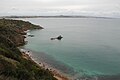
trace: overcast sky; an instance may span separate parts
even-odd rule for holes
[[[113,16],[120,15],[120,0],[0,0],[0,15],[50,15],[61,14],[65,14],[72,15],[70,14],[77,15],[81,15],[85,14],[92,15],[101,15],[101,14],[105,15],[109,15]]]

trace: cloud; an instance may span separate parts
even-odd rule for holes
[[[0,12],[1,10],[0,14],[6,13],[10,14],[14,13],[15,14],[27,14],[29,13],[38,15],[37,14],[39,13],[48,14],[48,15],[53,13],[59,14],[57,13],[62,14],[71,14],[69,13],[74,14],[72,13],[77,14],[81,14],[85,13],[83,14],[93,14],[104,13],[108,14],[108,12],[112,14],[114,13],[115,15],[119,15],[120,9],[120,0],[1,0],[0,5]]]

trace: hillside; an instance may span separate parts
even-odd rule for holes
[[[0,80],[56,80],[51,73],[51,72],[40,67],[35,62],[30,59],[26,58],[24,58],[22,53],[21,53],[17,47],[25,44],[24,37],[25,39],[24,35],[27,34],[23,31],[30,29],[42,29],[42,27],[35,25],[31,24],[31,23],[19,20],[14,20],[0,19]]]

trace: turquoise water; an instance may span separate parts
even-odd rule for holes
[[[91,18],[28,18],[30,19],[25,19],[23,20],[27,20],[35,24],[38,24],[45,28],[42,30],[40,30],[30,31],[30,33],[35,35],[35,37],[29,37],[27,40],[29,41],[27,45],[25,45],[25,48],[29,49],[36,52],[36,53],[32,54],[38,59],[41,59],[49,63],[53,66],[60,69],[64,72],[68,74],[71,74],[75,76],[81,76],[79,75],[86,76],[106,75],[115,75],[120,74],[120,19],[109,19]],[[59,35],[61,35],[64,37],[61,41],[55,40],[50,40],[51,37],[55,37]]]

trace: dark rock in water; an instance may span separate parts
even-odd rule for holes
[[[56,39],[61,40],[63,37],[61,35],[55,38],[51,38],[51,40],[55,40]]]
[[[57,38],[51,38],[51,40],[55,40]]]
[[[34,37],[34,35],[27,35],[30,37]]]
[[[56,38],[59,40],[61,40],[63,37],[61,35]]]

